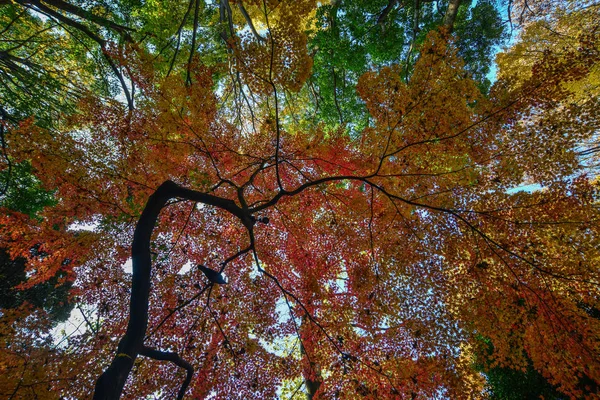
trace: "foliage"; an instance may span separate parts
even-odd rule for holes
[[[72,110],[73,104],[85,87],[102,89],[102,81],[97,83],[92,79],[95,74],[103,73],[95,62],[102,55],[97,51],[87,52],[90,41],[76,35],[73,39],[70,31],[61,25],[60,21],[37,14],[27,12],[27,6],[34,3],[22,2],[27,5],[21,5],[16,2],[0,6],[0,18],[3,27],[0,31],[0,73],[3,83],[0,87],[0,94],[3,100],[2,109],[7,113],[10,120],[17,121],[35,115],[38,122],[47,125],[60,117],[60,113]]]
[[[0,354],[0,395],[6,398],[23,397],[33,397],[47,399],[59,398],[59,394],[55,392],[47,379],[48,369],[58,366],[62,353],[51,347],[51,338],[47,333],[50,328],[60,322],[67,320],[74,305],[70,298],[70,292],[73,282],[68,259],[63,260],[63,270],[41,283],[31,286],[27,285],[27,260],[23,257],[12,258],[7,250],[11,243],[11,235],[2,235],[0,251],[0,340],[2,347]],[[52,193],[41,188],[41,182],[32,174],[30,162],[22,162],[0,172],[2,181],[7,183],[6,190],[0,198],[0,208],[3,222],[12,216],[26,220],[41,221],[39,214],[44,208],[56,204]],[[40,248],[41,242],[29,249],[30,258],[43,259],[46,255]],[[56,382],[63,380],[59,377]]]
[[[35,218],[37,213],[45,207],[51,206],[55,204],[54,198],[51,192],[45,191],[41,186],[41,182],[32,174],[30,162],[25,161],[12,167],[10,176],[7,169],[0,172],[0,181],[4,183],[8,181],[7,190],[0,199],[0,207],[27,215],[31,218]]]
[[[110,47],[107,57],[123,69],[135,90],[126,102],[89,92],[80,97],[74,113],[66,109],[59,124],[48,126],[30,118],[14,122],[5,139],[7,158],[15,166],[29,166],[44,190],[54,193],[55,202],[32,218],[20,213],[0,214],[0,236],[12,259],[27,258],[25,292],[60,276],[74,281],[70,295],[77,298],[86,328],[71,334],[62,348],[47,335],[51,322],[38,310],[25,315],[25,303],[4,313],[9,322],[1,327],[7,350],[0,355],[11,381],[0,381],[0,393],[24,397],[37,385],[48,385],[49,397],[144,398],[159,394],[168,398],[276,398],[280,393],[313,398],[485,398],[487,381],[472,364],[484,336],[495,345],[485,360],[490,381],[499,370],[535,371],[566,397],[594,397],[593,386],[600,382],[600,321],[588,311],[600,309],[598,182],[578,154],[581,143],[594,140],[598,131],[598,96],[594,90],[575,91],[574,85],[592,79],[599,61],[597,28],[576,37],[570,49],[550,46],[528,65],[509,60],[521,41],[500,58],[499,80],[488,90],[480,90],[492,47],[503,34],[491,3],[463,4],[452,26],[436,29],[447,19],[430,1],[412,9],[404,2],[377,2],[245,1],[210,3],[193,0],[174,4],[156,1],[106,11],[111,20],[136,26],[129,45]],[[340,94],[344,107],[339,121],[326,110],[315,116],[314,92],[338,94],[335,81],[342,69],[351,71]],[[488,20],[495,21],[484,40],[468,35],[469,25]],[[379,14],[392,5],[374,34],[359,16]],[[224,275],[228,284],[212,285],[197,264]],[[385,30],[406,34],[411,43],[386,41]],[[94,17],[86,13],[81,20],[103,33]],[[157,29],[156,36],[135,40],[149,27]],[[417,31],[406,33],[408,22],[417,15]],[[550,13],[558,25],[572,14]],[[522,184],[538,184],[540,190],[517,191]],[[37,256],[30,250],[41,242]]]
[[[534,8],[523,16],[528,17],[526,27],[522,30],[516,43],[511,49],[498,55],[499,75],[506,76],[513,86],[521,85],[524,81],[531,78],[532,74],[536,73],[534,66],[549,51],[557,62],[562,61],[575,51],[587,49],[593,54],[598,52],[598,46],[590,48],[590,44],[594,43],[592,37],[596,34],[599,18],[597,7],[587,2],[562,2],[555,8],[551,8],[543,2],[538,5],[541,9]],[[589,99],[597,98],[600,79],[600,69],[595,65],[591,67],[587,73],[562,84],[562,88],[570,92],[570,96],[563,102],[556,105],[556,112],[561,113],[566,108],[591,106]],[[579,146],[579,153],[589,166],[596,168],[598,164],[597,155],[599,148],[598,136],[594,135],[590,140],[580,141]],[[550,14],[552,18],[534,17],[543,12]],[[581,68],[589,68],[580,59]]]
[[[369,121],[362,102],[356,95],[355,87],[359,77],[367,71],[394,64],[404,65],[405,70],[403,75],[407,78],[420,48],[428,32],[442,25],[445,6],[431,2],[415,2],[411,1],[391,2],[381,1],[335,1],[318,9],[315,28],[310,41],[311,53],[314,58],[314,67],[308,88],[314,101],[318,117],[328,123],[351,124],[353,129],[360,131]],[[503,42],[504,27],[500,19],[498,10],[489,1],[479,1],[472,8],[469,1],[464,1],[454,27],[458,38],[457,43],[459,53],[466,63],[466,68],[485,88],[490,87],[486,75],[489,71],[493,48]]]
[[[540,373],[535,370],[531,364],[531,360],[528,359],[526,367],[522,369],[515,369],[504,367],[490,367],[490,357],[493,353],[494,347],[490,341],[479,337],[480,343],[478,352],[475,356],[475,367],[486,375],[486,389],[489,393],[489,399],[507,400],[516,399],[552,399],[559,400],[566,397],[562,394],[556,391]]]
[[[460,40],[457,43],[459,54],[465,61],[465,69],[470,72],[475,80],[479,82],[484,92],[488,91],[491,84],[488,78],[490,71],[491,62],[496,48],[505,43],[506,38],[505,25],[500,16],[499,12],[494,6],[494,1],[477,1],[477,4],[465,10],[464,14],[460,14],[455,26],[455,30],[456,34]]]
[[[25,302],[31,307],[44,309],[48,314],[50,320],[57,322],[66,320],[73,306],[68,300],[68,293],[73,283],[67,279],[69,259],[63,260],[63,265],[66,269],[58,272],[55,276],[44,282],[24,290],[19,287],[27,281],[26,259],[20,256],[12,260],[5,247],[0,249],[0,308],[4,310],[20,308]],[[6,170],[0,173],[2,181],[10,178],[6,193],[0,199],[0,208],[8,215],[15,213],[25,214],[31,219],[37,219],[43,208],[52,206],[56,203],[53,195],[40,187],[41,182],[31,173],[31,165],[27,162],[23,162],[14,166],[9,177]],[[41,242],[30,248],[29,257],[43,258],[47,255],[40,249]],[[9,243],[3,240],[2,245],[9,247]]]
[[[521,399],[555,399],[557,400],[567,398],[555,390],[541,374],[536,371],[530,366],[524,371],[517,371],[506,368],[495,368],[486,372],[486,376],[491,394],[490,399],[514,400]]]
[[[0,249],[0,287],[2,295],[0,297],[0,308],[5,310],[9,308],[16,308],[20,306],[25,302],[37,308],[45,309],[48,313],[51,320],[58,321],[64,321],[68,318],[73,305],[68,303],[67,295],[72,283],[64,283],[66,272],[59,273],[53,278],[41,284],[25,290],[18,290],[19,285],[26,281],[25,264],[25,259],[19,257],[15,260],[11,260],[8,254],[4,249]]]

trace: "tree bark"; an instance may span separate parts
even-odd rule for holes
[[[320,366],[316,362],[312,360],[304,345],[304,337],[300,344],[301,355],[305,360],[307,367],[303,372],[305,385],[307,390],[306,395],[307,400],[313,400],[323,381],[321,370]],[[308,331],[311,329],[311,325],[307,325],[307,320],[306,316],[303,316],[299,329],[301,337],[310,335]]]
[[[377,24],[381,25],[384,24],[389,14],[396,5],[397,4],[397,0],[389,0],[388,3],[379,16],[377,22]]]
[[[453,29],[455,20],[460,6],[461,0],[450,0],[444,19],[444,25],[448,30],[450,33]]]

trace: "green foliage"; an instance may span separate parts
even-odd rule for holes
[[[475,80],[479,82],[483,91],[487,92],[491,83],[487,77],[494,58],[495,49],[507,40],[507,34],[503,23],[501,17],[492,0],[480,0],[474,7],[468,8],[461,8],[463,12],[459,13],[455,26],[455,32],[458,38],[457,45],[459,51],[459,55],[465,60],[465,69],[470,72]]]
[[[41,186],[41,182],[32,174],[31,166],[29,162],[23,162],[13,166],[9,176],[8,168],[0,172],[0,181],[3,187],[8,179],[8,187],[4,196],[0,196],[0,207],[4,207],[11,210],[26,214],[32,218],[45,207],[54,205],[55,201],[53,193],[46,190]]]
[[[488,383],[488,388],[490,395],[490,399],[499,400],[539,400],[541,395],[546,400],[555,400],[566,399],[566,397],[555,390],[542,375],[530,366],[528,366],[526,372],[508,368],[494,368],[484,372]]]
[[[401,64],[406,72],[404,78],[408,80],[419,50],[428,32],[441,26],[447,4],[443,2],[421,2],[417,11],[413,1],[400,1],[386,14],[387,0],[371,1],[337,1],[317,9],[316,30],[309,45],[314,56],[313,75],[310,80],[309,91],[314,100],[316,110],[321,120],[331,125],[348,123],[353,130],[359,131],[367,125],[367,113],[355,90],[358,79],[365,72],[394,64]],[[480,85],[481,90],[487,93],[490,83],[486,76],[489,72],[495,49],[507,39],[500,14],[491,0],[482,0],[472,7],[470,1],[463,2],[455,24],[455,31],[459,54],[465,61],[466,69]]]
[[[173,70],[185,71],[187,63],[190,58],[196,9],[194,1],[149,0],[132,11],[132,26],[138,26],[142,28],[137,31],[136,36],[146,50],[155,57],[157,71],[164,74],[169,73]],[[216,7],[201,0],[198,4],[197,25],[197,33],[194,39],[194,56],[201,58],[204,65],[213,65],[226,59],[225,45],[219,35],[221,28],[215,14]]]
[[[388,1],[375,1],[338,2],[334,4],[320,7],[317,12],[317,29],[310,43],[314,64],[311,82],[314,89],[315,106],[321,118],[328,124],[336,124],[350,122],[356,125],[356,129],[360,130],[366,124],[367,116],[364,106],[356,94],[355,85],[361,75],[375,65],[384,65],[400,61],[406,45],[404,24],[396,23],[396,17],[403,19],[407,16],[398,17],[398,9],[393,10],[382,24],[377,24],[377,17]],[[365,15],[371,16],[365,19]]]
[[[0,53],[0,96],[3,108],[6,112],[9,119],[15,122],[34,115],[37,123],[46,126],[59,119],[61,113],[73,110],[76,101],[84,90],[104,88],[102,79],[92,81],[91,76],[99,73],[96,59],[102,55],[87,39],[74,32],[62,30],[57,22],[28,11],[22,6],[12,3],[0,7]]]
[[[541,398],[542,395],[545,400],[557,400],[566,399],[566,397],[555,389],[540,373],[533,368],[531,361],[527,357],[527,366],[524,371],[505,367],[490,367],[489,365],[492,354],[494,350],[494,346],[489,339],[479,337],[482,348],[476,356],[475,368],[485,375],[487,383],[486,389],[491,400],[536,400]]]

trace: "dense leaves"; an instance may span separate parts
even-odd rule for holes
[[[144,398],[149,396],[207,398],[364,398],[474,398],[490,396],[488,384],[507,370],[522,371],[569,398],[594,397],[600,378],[600,321],[592,311],[599,309],[598,183],[580,148],[598,139],[597,92],[592,86],[599,61],[598,6],[572,8],[569,2],[546,2],[549,23],[578,31],[567,49],[559,39],[538,51],[540,14],[523,14],[521,38],[499,58],[498,79],[488,91],[485,79],[494,47],[503,36],[498,10],[489,2],[406,2],[372,2],[256,1],[191,2],[129,4],[102,14],[109,21],[135,27],[135,33],[122,36],[124,45],[105,46],[105,60],[126,72],[131,98],[109,98],[93,90],[81,94],[74,113],[65,107],[59,124],[48,125],[31,118],[11,122],[4,139],[14,194],[20,182],[55,199],[20,213],[6,201],[0,219],[1,242],[15,262],[26,257],[25,281],[16,288],[25,292],[63,279],[81,317],[81,328],[62,337],[48,334],[51,322],[37,303],[12,305],[2,310],[2,338],[8,345],[1,361],[12,377],[0,387],[10,397],[26,397],[43,384],[49,397]],[[93,13],[78,15],[87,26],[102,25]],[[585,30],[568,23],[571,19],[584,22]],[[148,28],[157,32],[136,40]],[[212,284],[223,277],[227,285]]]
[[[328,123],[350,124],[351,129],[361,130],[369,122],[361,100],[356,94],[355,87],[359,77],[369,70],[395,64],[403,66],[402,76],[406,80],[410,74],[420,47],[429,31],[443,25],[447,4],[421,1],[335,1],[318,9],[316,19],[317,28],[311,38],[310,44],[314,61],[313,74],[306,89],[314,99],[316,115]],[[467,0],[462,5],[454,26],[459,51],[466,63],[466,70],[486,88],[489,84],[486,75],[489,71],[493,48],[502,42],[504,28],[497,9],[488,1],[479,1],[472,8]]]

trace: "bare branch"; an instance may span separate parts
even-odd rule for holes
[[[188,362],[181,358],[177,353],[173,352],[160,351],[146,346],[143,346],[139,354],[156,360],[169,361],[180,367],[185,369],[187,371],[186,378],[183,383],[178,393],[177,399],[182,400],[191,381],[194,371],[193,366]]]
[[[241,0],[239,0],[237,4],[240,11],[244,17],[250,29],[255,37],[258,41],[264,42],[267,40],[259,34],[256,30],[255,28],[252,20],[245,8]]]

